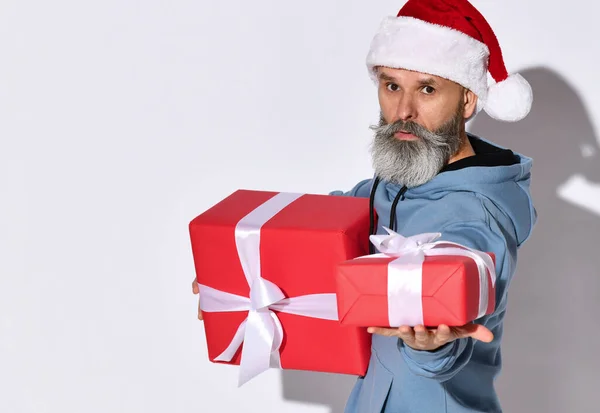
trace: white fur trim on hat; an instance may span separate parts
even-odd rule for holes
[[[451,28],[430,23],[410,17],[387,17],[382,22],[378,31],[372,41],[367,58],[367,66],[373,80],[378,81],[374,68],[380,66],[399,68],[426,73],[451,80],[469,89],[478,96],[478,110],[482,108],[487,100],[488,90],[488,75],[487,66],[489,51],[487,45],[457,30]]]

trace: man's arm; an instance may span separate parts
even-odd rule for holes
[[[365,179],[356,184],[350,191],[346,192],[339,190],[333,191],[328,194],[330,195],[340,196],[363,197],[369,197],[371,188],[371,183],[372,179]]]

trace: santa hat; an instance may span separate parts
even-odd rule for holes
[[[475,7],[466,0],[408,0],[396,17],[388,17],[384,19],[372,42],[367,59],[367,65],[373,80],[378,81],[374,68],[378,66],[406,69],[435,75],[455,82],[467,88],[479,97],[476,113],[483,109],[494,119],[506,121],[517,121],[525,117],[530,111],[532,102],[532,91],[528,82],[519,74],[508,75],[497,38],[488,23]]]

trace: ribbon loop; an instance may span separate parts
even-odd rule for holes
[[[390,256],[398,257],[402,255],[411,254],[416,254],[431,247],[431,243],[440,237],[441,233],[424,233],[409,237],[405,237],[393,231],[386,227],[383,227],[389,235],[371,235],[370,239],[373,244],[380,252]]]

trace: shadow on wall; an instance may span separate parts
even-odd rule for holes
[[[517,123],[496,122],[482,112],[468,125],[471,132],[533,158],[532,193],[539,218],[532,237],[521,250],[516,274],[510,289],[502,351],[504,368],[497,386],[505,412],[537,412],[554,413],[595,411],[600,358],[597,351],[600,334],[598,319],[600,312],[600,251],[598,238],[600,234],[600,151],[592,123],[578,95],[559,75],[545,68],[533,68],[520,73],[530,82],[534,92],[534,103],[530,116]]]
[[[520,72],[530,83],[534,91],[534,104],[529,117],[517,123],[496,122],[482,112],[467,126],[471,132],[533,158],[532,191],[539,217],[533,236],[521,250],[517,272],[510,289],[503,347],[503,371],[496,385],[506,412],[536,412],[555,413],[592,411],[597,402],[595,389],[600,369],[600,357],[597,353],[597,345],[600,341],[600,328],[596,328],[600,305],[600,251],[598,247],[600,232],[600,149],[588,114],[577,94],[559,75],[545,68],[534,68]],[[348,396],[355,381],[354,377],[295,371],[282,371],[283,395],[286,400],[328,406],[331,413],[342,413]]]

